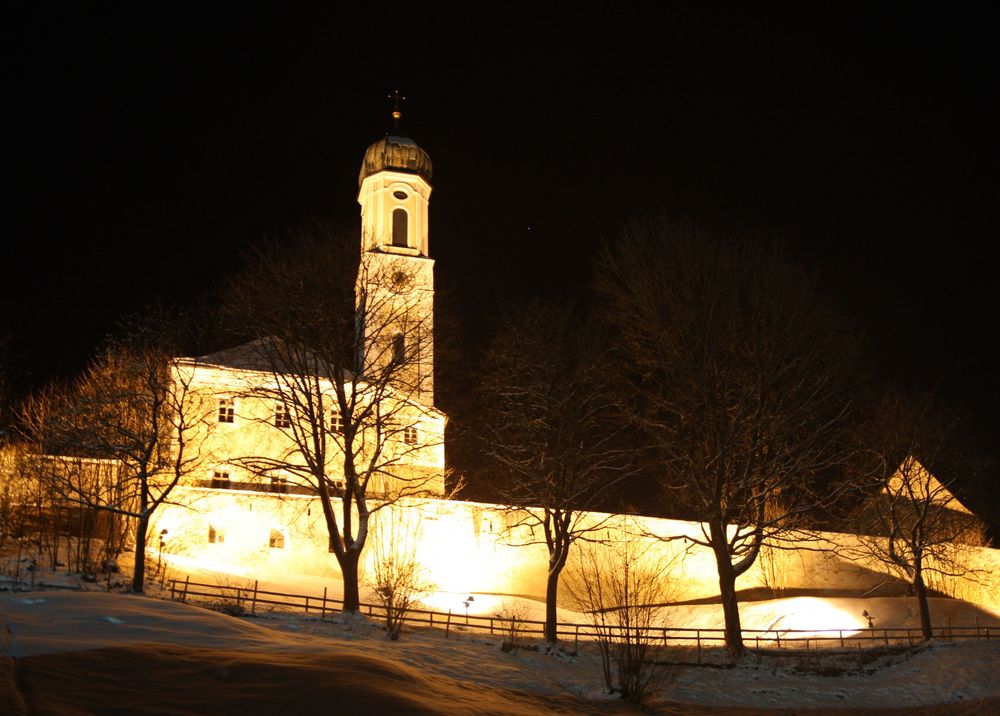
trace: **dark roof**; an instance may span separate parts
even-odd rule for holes
[[[268,373],[272,372],[291,373],[302,366],[300,362],[315,363],[317,367],[329,367],[302,349],[291,348],[279,339],[271,337],[264,337],[206,355],[194,358],[193,361],[200,364],[238,370],[250,370]],[[290,352],[296,354],[294,358],[289,357]],[[329,379],[333,378],[329,375],[325,375]]]

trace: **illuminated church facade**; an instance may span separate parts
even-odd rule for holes
[[[377,474],[368,491],[374,497],[403,494],[438,496],[444,494],[444,415],[434,407],[433,342],[434,261],[429,256],[428,216],[431,170],[430,156],[408,137],[386,136],[366,150],[359,177],[362,230],[356,295],[358,320],[365,323],[360,375],[345,381],[348,401],[381,403],[369,419],[355,423],[355,429],[373,433],[355,440],[379,447]],[[326,473],[343,475],[344,421],[337,399],[336,380],[321,370],[305,379],[289,374],[312,362],[300,359],[282,363],[288,354],[274,339],[264,338],[204,356],[175,360],[173,381],[193,393],[200,418],[192,441],[198,445],[200,466],[187,482],[189,486],[214,490],[309,495],[316,489],[300,479],[315,451],[296,456],[298,446],[315,432],[328,441]],[[333,478],[334,490],[344,484]],[[307,426],[301,416],[311,412]],[[303,396],[312,387],[317,395]]]
[[[428,220],[432,167],[428,154],[409,138],[389,135],[367,147],[360,170],[358,200],[361,210],[361,258],[355,290],[357,319],[363,331],[362,352],[349,379],[338,380],[319,369],[307,378],[290,372],[312,361],[291,362],[285,371],[280,358],[289,354],[278,341],[267,337],[205,356],[176,359],[172,367],[175,384],[190,392],[192,410],[199,416],[189,440],[199,455],[196,464],[155,517],[157,533],[165,535],[164,549],[176,560],[194,559],[257,569],[266,564],[311,574],[336,571],[310,460],[323,459],[329,492],[338,505],[343,493],[345,433],[350,428],[358,461],[364,463],[370,477],[365,494],[374,505],[408,499],[433,501],[445,494],[444,415],[434,405],[434,355],[433,351],[434,261],[430,258]],[[342,415],[337,387],[354,406],[354,422]],[[322,452],[301,447],[313,438],[327,442]]]

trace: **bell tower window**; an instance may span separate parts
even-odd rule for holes
[[[392,218],[392,245],[400,247],[408,247],[408,216],[406,211],[401,208],[393,209]]]

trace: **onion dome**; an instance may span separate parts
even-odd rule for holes
[[[429,182],[432,175],[432,163],[428,154],[411,139],[407,137],[388,135],[369,146],[366,150],[359,175],[359,186],[367,177],[384,170],[390,170],[416,174]]]

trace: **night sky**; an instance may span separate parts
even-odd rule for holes
[[[2,249],[4,321],[32,372],[25,385],[77,371],[119,315],[152,303],[189,303],[211,295],[237,266],[242,248],[270,233],[315,217],[357,227],[357,173],[365,147],[390,130],[388,92],[405,94],[403,130],[429,152],[435,164],[430,235],[439,288],[450,290],[467,342],[484,337],[498,302],[536,293],[576,292],[589,285],[593,251],[628,218],[659,210],[727,232],[781,237],[869,336],[881,376],[907,385],[939,387],[956,408],[973,415],[982,441],[996,452],[999,338],[992,253],[999,227],[997,178],[998,76],[992,25],[986,16],[880,11],[823,3],[784,14],[717,12],[681,6],[659,16],[616,8],[606,14],[500,5],[464,7],[460,19],[412,5],[373,5],[370,14],[228,11],[190,7],[40,10],[21,2],[2,23],[7,218]]]

